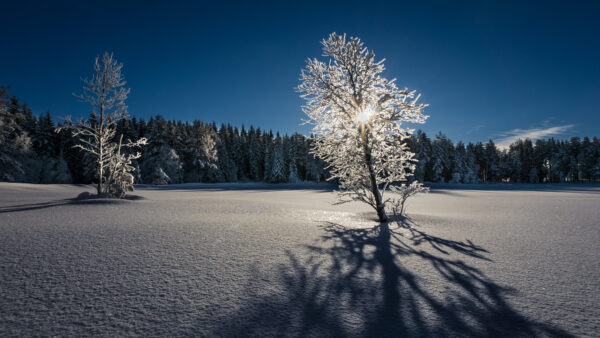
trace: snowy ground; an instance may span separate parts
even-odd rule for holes
[[[408,206],[409,220],[398,220],[387,229],[375,230],[374,213],[362,204],[330,205],[335,196],[326,185],[274,186],[253,184],[193,185],[139,188],[131,200],[75,199],[82,192],[93,191],[92,187],[67,185],[37,185],[0,183],[0,336],[47,335],[72,336],[96,335],[195,336],[336,336],[343,337],[410,336],[599,336],[600,328],[600,188],[555,186],[518,189],[435,186],[431,194],[415,197]]]

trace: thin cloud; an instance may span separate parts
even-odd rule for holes
[[[474,132],[478,131],[486,126],[483,124],[478,125],[474,126],[466,131],[465,134],[468,135]]]
[[[552,127],[540,128],[523,129],[517,128],[507,132],[498,135],[502,137],[502,138],[496,140],[495,142],[498,147],[502,149],[506,149],[513,143],[519,139],[524,139],[528,138],[532,140],[540,139],[564,134],[575,126],[573,123],[568,125],[556,126]]]

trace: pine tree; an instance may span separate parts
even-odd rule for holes
[[[446,138],[446,136],[440,132],[436,135],[436,139],[432,143],[432,181],[445,183],[451,179],[452,167],[452,158],[453,146],[450,140]]]
[[[168,123],[163,117],[158,115],[153,119],[149,120],[146,132],[146,137],[150,140],[144,149],[143,155],[143,160],[140,165],[142,172],[142,181],[154,184],[181,183],[183,176],[183,165],[179,155],[172,147],[175,142],[175,138],[171,135],[171,131]]]
[[[273,159],[274,144],[272,130],[268,134],[264,132],[262,139],[262,146],[264,150],[264,166],[263,181],[270,182],[272,173]]]
[[[471,184],[474,183],[478,183],[480,180],[477,174],[479,170],[474,153],[473,148],[474,148],[473,144],[469,143],[466,148],[465,157],[466,172],[463,177],[463,183]]]
[[[413,150],[415,153],[415,160],[418,161],[416,165],[414,175],[416,179],[422,182],[430,178],[428,174],[428,165],[430,165],[431,157],[431,142],[425,133],[420,130],[419,129],[414,137],[413,135],[413,143],[414,147]]]
[[[302,149],[301,151],[302,144],[298,134],[295,134],[290,137],[286,137],[285,140],[286,155],[285,157],[287,165],[287,172],[288,182],[292,183],[296,183],[300,180],[299,167],[304,168],[302,164],[299,165],[300,160],[302,157]]]
[[[258,181],[262,180],[264,175],[264,165],[265,161],[264,156],[264,148],[261,139],[262,135],[260,129],[255,130],[251,125],[248,135],[248,151],[249,173],[249,177],[251,180]]]
[[[37,121],[35,131],[32,138],[33,142],[33,149],[37,156],[35,163],[29,166],[32,170],[35,170],[34,179],[36,183],[55,183],[57,179],[58,153],[59,153],[58,144],[58,135],[55,131],[55,126],[53,121],[49,112],[44,115],[41,115]]]
[[[6,88],[0,86],[0,181],[26,181],[27,177],[25,169],[25,163],[30,156],[32,143],[31,139],[20,123],[25,119],[18,101],[14,97],[10,99]]]
[[[234,160],[234,156],[230,152],[230,144],[231,140],[230,135],[230,130],[223,124],[220,128],[218,134],[217,149],[218,163],[217,165],[219,169],[220,173],[220,177],[221,181],[234,182],[238,180],[237,173],[237,167]]]
[[[466,176],[467,172],[466,155],[466,151],[463,143],[459,142],[454,149],[453,164],[453,170],[452,174],[451,183],[464,183]]]
[[[484,175],[483,180],[486,181],[498,181],[498,176],[499,178],[498,172],[499,156],[498,151],[493,141],[489,140],[486,144],[484,150],[484,163],[485,163],[483,175]]]
[[[269,177],[269,181],[273,183],[283,183],[287,182],[287,178],[284,158],[283,143],[278,133],[273,146],[272,156],[271,173]]]
[[[56,163],[55,171],[56,175],[52,183],[56,183],[65,184],[72,183],[72,176],[67,164],[66,160],[64,158],[62,150],[61,150],[58,156]]]

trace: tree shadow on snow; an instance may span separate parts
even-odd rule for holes
[[[252,300],[222,322],[215,335],[226,336],[412,337],[451,337],[455,336],[482,337],[567,337],[572,336],[560,328],[530,320],[512,307],[505,298],[515,290],[497,284],[478,269],[464,262],[461,258],[490,261],[486,250],[468,241],[456,241],[428,235],[408,219],[398,217],[387,224],[370,228],[350,228],[334,223],[323,224],[323,245],[306,247],[310,254],[301,259],[288,251],[289,265],[279,267],[276,291],[255,291],[247,297]],[[256,275],[249,283],[247,290],[260,290],[253,282],[266,278]],[[427,275],[422,270],[431,269]]]
[[[83,192],[74,198],[57,200],[37,203],[33,203],[5,206],[0,207],[0,213],[18,212],[49,208],[58,206],[78,204],[95,205],[117,204],[122,203],[126,203],[126,201],[146,199],[142,197],[134,195],[128,195],[122,199],[112,198],[104,196],[98,196],[87,192]]]

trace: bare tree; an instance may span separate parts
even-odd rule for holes
[[[316,136],[312,151],[316,155],[328,163],[332,175],[331,179],[337,179],[340,184],[340,203],[356,200],[367,203],[375,209],[380,222],[387,221],[384,194],[390,184],[403,181],[411,175],[416,161],[404,141],[413,131],[400,126],[402,122],[423,123],[427,117],[421,112],[427,105],[417,103],[419,96],[414,91],[396,88],[395,79],[389,80],[381,76],[385,68],[382,60],[375,62],[375,54],[364,47],[360,39],[332,33],[328,38],[322,41],[324,56],[330,60],[326,63],[315,59],[308,59],[306,68],[302,71],[298,90],[307,103],[303,108],[308,117],[307,123],[314,124],[313,132]]]
[[[116,193],[115,184],[119,185],[126,190],[130,190],[132,185],[128,183],[129,179],[124,173],[129,173],[134,169],[130,164],[132,160],[141,157],[139,153],[126,155],[122,153],[122,148],[138,147],[147,143],[145,138],[135,141],[128,140],[124,143],[120,140],[118,144],[114,140],[116,133],[116,123],[120,120],[127,117],[127,106],[125,102],[131,89],[124,88],[126,82],[122,74],[123,64],[114,59],[113,54],[105,52],[101,59],[96,57],[94,65],[94,74],[91,79],[82,79],[86,86],[82,87],[85,93],[74,96],[85,102],[89,103],[92,107],[91,119],[74,122],[68,116],[66,126],[72,129],[74,137],[78,137],[80,142],[75,147],[91,154],[95,160],[98,181],[97,194],[107,193],[121,197],[125,195],[121,193]]]

